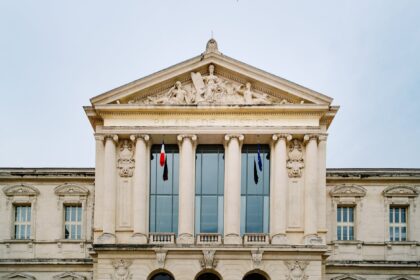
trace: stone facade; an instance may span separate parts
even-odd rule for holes
[[[267,279],[420,279],[418,268],[420,261],[420,213],[415,209],[419,201],[420,169],[369,170],[363,169],[326,169],[326,149],[328,128],[338,110],[331,98],[237,61],[220,53],[215,40],[210,39],[204,53],[196,57],[93,98],[85,111],[94,130],[96,142],[96,169],[0,169],[0,277],[12,279],[152,279],[156,273],[166,273],[175,279],[197,279],[202,273],[211,273],[220,279],[241,279],[253,272]],[[197,232],[196,177],[197,150],[204,145],[221,145],[224,151],[222,232],[215,233]],[[268,146],[269,209],[264,218],[270,223],[267,230],[256,232],[243,232],[241,189],[243,185],[243,146]],[[178,187],[177,231],[167,232],[150,231],[152,165],[152,149],[163,143],[178,149],[176,174],[170,174]],[[30,229],[30,236],[16,239],[17,211],[20,206],[30,206]],[[77,206],[77,226],[65,210]],[[404,217],[404,223],[390,224],[390,217]],[[391,226],[398,226],[398,239],[389,231]],[[254,159],[254,181],[258,169]],[[336,217],[346,217],[344,222]],[[79,235],[68,237],[76,231]]]

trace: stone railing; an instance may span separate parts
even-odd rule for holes
[[[220,234],[214,233],[200,233],[202,234],[197,234],[196,239],[196,244],[220,244],[222,243],[222,239]]]
[[[243,236],[244,244],[269,244],[269,235],[265,233],[248,233]]]
[[[152,244],[174,244],[175,242],[175,234],[173,233],[150,233],[149,236],[149,243]]]

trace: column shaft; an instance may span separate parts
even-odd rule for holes
[[[287,140],[291,140],[291,135],[273,135],[274,145],[271,164],[274,164],[271,188],[270,196],[271,198],[270,206],[271,211],[270,216],[271,217],[270,234],[272,238],[272,243],[277,244],[286,243],[287,211],[288,184],[289,182],[287,170]]]
[[[103,206],[104,184],[104,136],[95,135],[96,144],[96,148],[95,171],[95,198],[94,221],[94,231],[98,230],[102,230],[103,217],[102,212],[103,214]]]
[[[326,209],[326,146],[327,136],[322,134],[319,138],[318,149],[318,188],[319,186],[318,192],[319,196],[318,197],[318,211],[319,209],[318,218],[318,229],[325,230],[327,226],[326,223],[326,214],[327,216]]]
[[[225,175],[226,177],[224,189],[225,193],[224,201],[224,244],[241,244],[240,231],[241,189],[241,144],[243,139],[243,135],[226,135],[225,138],[226,142],[225,165]]]
[[[305,221],[305,227],[304,232],[305,236],[312,237],[317,234],[317,206],[318,196],[317,192],[318,188],[318,179],[317,181],[318,170],[317,166],[318,162],[317,157],[318,153],[317,148],[317,137],[312,135],[308,135],[304,137],[307,142],[306,148],[305,167],[305,184],[304,193],[305,209],[304,213]]]
[[[149,156],[147,152],[147,143],[149,139],[149,135],[133,136],[130,137],[135,143],[135,157],[134,155],[135,163],[133,191],[133,241],[137,243],[147,243],[147,237],[148,233],[147,224],[148,216],[147,218],[148,194],[148,173]]]
[[[190,244],[194,243],[194,218],[195,182],[195,140],[197,139],[195,135],[179,135],[178,140],[180,144],[179,183],[179,211],[178,236],[177,243]]]
[[[116,198],[117,192],[116,188],[117,182],[116,149],[116,142],[118,141],[118,137],[116,136],[113,137],[107,136],[105,142],[104,170],[104,196],[103,203],[104,201],[103,214],[103,235],[102,241],[105,243],[115,243],[115,234],[116,212]]]

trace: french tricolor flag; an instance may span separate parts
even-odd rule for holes
[[[164,142],[162,142],[161,150],[160,155],[160,166],[163,167],[165,163],[165,151]]]

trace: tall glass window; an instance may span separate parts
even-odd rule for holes
[[[407,239],[407,208],[405,207],[390,207],[389,216],[389,220],[390,228],[389,226],[390,241],[406,241]]]
[[[31,233],[31,206],[27,205],[23,206],[15,206],[15,211],[14,230],[15,228],[14,237],[16,239],[30,239]]]
[[[266,145],[260,145],[260,152],[262,167],[262,171],[260,171],[258,161],[258,145],[244,145],[242,149],[241,176],[241,234],[248,233],[268,233],[269,229],[269,189],[270,183],[269,179],[270,175],[270,164],[269,147]]]
[[[79,206],[65,206],[65,239],[81,239],[82,221],[82,208],[79,204]]]
[[[150,201],[149,222],[150,232],[158,232],[177,233],[178,229],[178,199],[179,167],[179,159],[178,146],[174,145],[165,145],[166,156],[168,172],[168,180],[163,180],[164,167],[160,166],[159,159],[161,147],[160,145],[153,145],[151,153],[150,178]]]
[[[201,145],[197,147],[196,156],[196,203],[195,201],[196,216],[195,229],[196,233],[223,233],[223,204],[224,182],[224,147],[220,145]]]
[[[354,207],[337,206],[337,240],[354,240]]]

